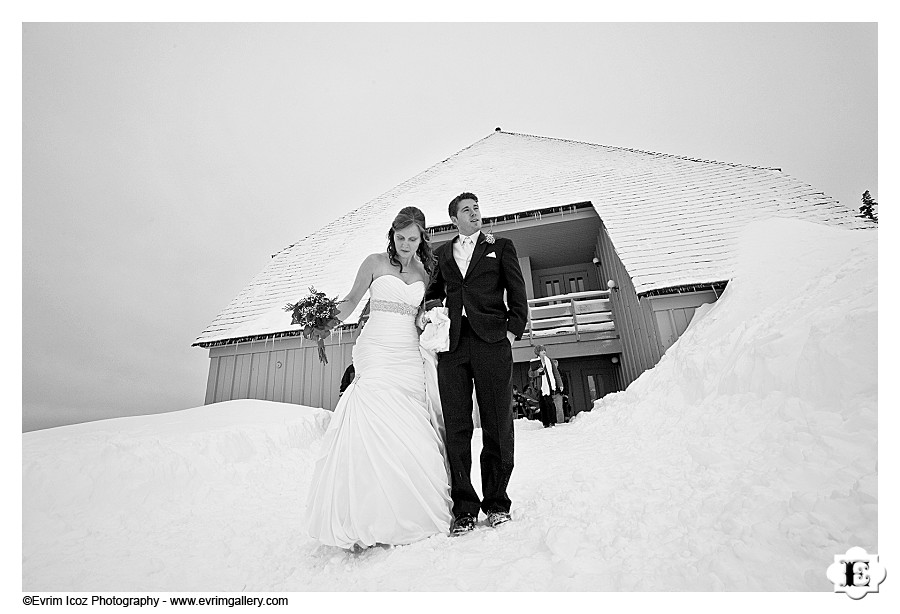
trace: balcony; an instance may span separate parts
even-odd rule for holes
[[[620,353],[622,349],[620,338],[615,326],[608,290],[596,290],[561,294],[528,300],[529,321],[523,339],[514,345],[514,359],[518,361],[531,358],[530,350],[532,346],[540,344],[553,347],[552,355],[557,358]]]

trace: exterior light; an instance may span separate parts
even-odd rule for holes
[[[592,261],[595,266],[599,266],[600,264],[600,260],[598,257],[594,257],[592,260]]]
[[[613,356],[610,361],[614,364],[618,364],[619,360],[617,356]]]
[[[608,280],[607,285],[607,286],[609,290],[617,292],[618,291],[618,287],[615,281],[613,280]]]

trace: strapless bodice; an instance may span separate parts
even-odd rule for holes
[[[370,286],[371,311],[382,311],[414,316],[424,295],[425,285],[423,281],[417,281],[407,285],[402,279],[392,275],[382,275],[373,280]]]

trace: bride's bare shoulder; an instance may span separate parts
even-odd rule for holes
[[[389,260],[388,255],[384,252],[377,252],[368,255],[364,261],[371,264],[382,265],[389,265]]]
[[[363,261],[361,267],[373,273],[376,273],[382,270],[389,265],[387,254],[381,252],[369,254]]]

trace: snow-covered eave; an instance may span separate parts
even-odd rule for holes
[[[638,298],[676,294],[712,290],[718,294],[726,287],[730,280],[719,280],[717,281],[708,281],[688,283],[645,290],[636,293]]]
[[[285,338],[298,337],[302,335],[302,331],[299,327],[289,330],[274,332],[267,332],[250,335],[236,336],[227,333],[223,336],[208,338],[201,341],[198,340],[193,343],[191,347],[211,348],[220,346],[247,343]],[[345,324],[335,329],[335,334],[339,331],[348,332],[354,330],[359,326],[359,322]]]
[[[507,222],[515,222],[523,218],[530,217],[538,217],[543,214],[564,213],[568,211],[574,211],[583,209],[592,208],[596,211],[592,203],[588,200],[580,200],[577,202],[568,202],[540,208],[535,208],[512,212],[496,216],[482,217],[482,226],[484,231],[488,231],[494,224],[499,224]],[[428,227],[429,232],[433,235],[451,231],[455,233],[457,229],[455,225],[451,223],[444,223]]]

